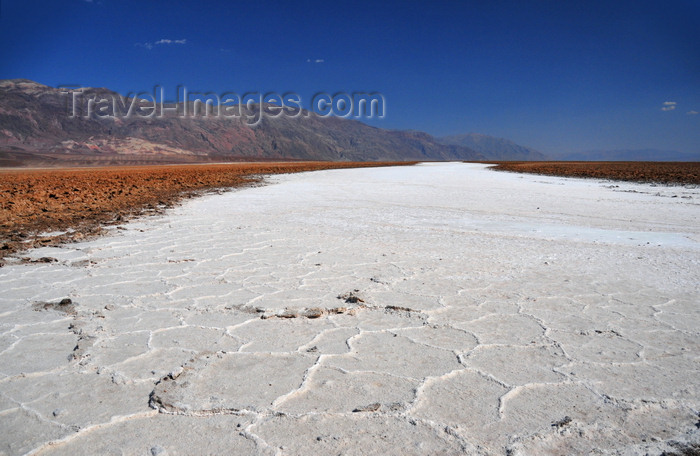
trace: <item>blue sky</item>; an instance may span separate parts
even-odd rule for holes
[[[700,0],[640,1],[391,1],[375,2],[315,1],[236,1],[2,0],[0,15],[0,78],[28,78],[54,87],[61,84],[107,87],[119,92],[148,91],[157,83],[173,94],[179,84],[191,90],[216,92],[297,92],[306,102],[317,92],[377,91],[386,96],[386,118],[367,122],[383,128],[424,130],[437,136],[473,132],[501,136],[552,154],[592,149],[655,148],[700,154],[700,25]]]

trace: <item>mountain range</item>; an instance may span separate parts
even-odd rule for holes
[[[66,91],[23,79],[0,80],[0,156],[6,166],[18,162],[97,162],[120,163],[260,160],[400,161],[437,160],[486,160],[487,156],[468,147],[441,143],[429,134],[415,131],[392,131],[373,127],[358,121],[334,117],[325,117],[303,110],[297,118],[285,115],[277,117],[262,116],[259,123],[253,127],[246,125],[247,119],[253,118],[262,106],[239,105],[241,117],[217,117],[195,116],[192,105],[166,105],[170,110],[161,117],[129,116],[107,116],[94,112],[72,116],[75,102]],[[80,94],[82,100],[119,99],[120,95],[106,88],[82,88]],[[271,110],[275,107],[266,103],[262,108]],[[127,108],[131,99],[126,99],[124,104]],[[191,115],[183,118],[185,110]]]
[[[456,145],[467,147],[480,153],[492,160],[506,161],[510,160],[525,161],[540,161],[549,159],[546,155],[534,149],[519,145],[509,140],[476,133],[469,133],[469,134],[446,136],[439,139],[443,144]]]
[[[291,110],[285,107],[284,116],[260,115],[261,111],[274,113],[282,109],[271,104],[237,105],[240,115],[233,117],[195,115],[193,104],[166,104],[166,112],[161,116],[146,116],[138,98],[126,98],[106,88],[79,88],[81,101],[94,100],[93,111],[86,113],[84,105],[74,116],[75,97],[64,89],[55,88],[25,79],[0,80],[0,166],[71,164],[127,164],[200,162],[254,160],[395,161],[430,161],[453,160],[476,161],[530,161],[553,160],[596,161],[700,161],[700,155],[651,149],[631,150],[590,151],[549,156],[532,148],[519,145],[509,140],[476,133],[449,136],[437,138],[423,132],[390,130],[373,127],[355,120],[331,116],[324,117],[303,109]],[[123,110],[139,105],[132,116],[103,115],[99,109],[99,100],[120,100]],[[260,121],[254,126],[247,125],[257,115]]]

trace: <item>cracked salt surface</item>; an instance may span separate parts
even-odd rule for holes
[[[0,271],[0,454],[589,454],[658,454],[700,446],[699,387],[700,269],[700,189],[683,188],[684,198],[668,198],[677,188],[500,173],[481,165],[450,163],[406,167],[326,171],[273,177],[270,185],[191,200],[161,216],[142,219],[95,241],[30,251],[31,258],[52,257],[58,262],[9,264]]]

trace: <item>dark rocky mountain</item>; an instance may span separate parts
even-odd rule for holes
[[[548,159],[549,157],[534,149],[519,145],[509,140],[476,133],[470,133],[468,134],[447,136],[439,138],[440,142],[450,145],[457,145],[470,148],[493,160],[539,161]]]
[[[663,162],[678,161],[700,161],[700,152],[694,154],[674,151],[667,151],[655,149],[627,149],[623,150],[601,150],[587,151],[568,154],[555,157],[560,160],[573,161],[659,161]]]
[[[68,92],[27,80],[0,80],[0,158],[6,166],[32,160],[50,163],[54,161],[93,162],[185,162],[246,159],[261,160],[402,161],[425,160],[483,160],[485,156],[467,147],[443,144],[426,133],[411,131],[393,131],[376,128],[357,121],[333,117],[322,117],[304,110],[295,118],[290,116],[300,111],[285,111],[286,115],[275,117],[264,115],[255,127],[245,124],[259,117],[260,105],[238,106],[241,115],[236,117],[220,117],[199,115],[181,116],[185,109],[182,105],[165,105],[173,110],[160,117],[145,118],[149,111],[143,107],[134,111],[140,115],[101,115],[113,113],[108,102],[92,106],[105,108],[86,115],[86,99],[121,100],[117,110],[124,114],[133,100],[120,98],[119,94],[104,88],[84,88],[77,103],[78,115],[71,118],[73,99]],[[275,106],[265,104],[262,108],[274,113]],[[194,106],[190,101],[187,112],[193,114]]]

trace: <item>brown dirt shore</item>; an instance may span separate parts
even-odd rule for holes
[[[700,162],[497,162],[496,170],[570,177],[579,177],[668,184],[683,184],[700,185]]]
[[[100,233],[105,225],[122,223],[126,219],[145,214],[158,213],[182,199],[210,190],[244,186],[260,182],[263,175],[290,173],[328,169],[409,165],[413,163],[369,162],[279,162],[275,163],[255,163],[179,165],[133,166],[101,168],[7,169],[0,169],[0,267],[4,257],[24,249],[81,240]]]

